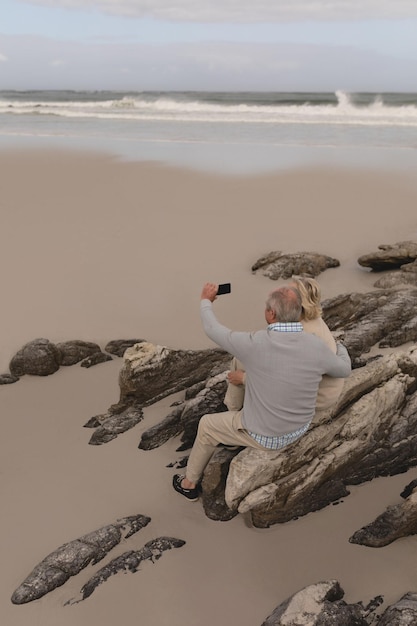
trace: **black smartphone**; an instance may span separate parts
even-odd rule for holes
[[[231,283],[226,283],[224,284],[219,284],[217,294],[218,295],[228,294],[231,293]]]

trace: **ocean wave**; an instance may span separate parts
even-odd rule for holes
[[[259,94],[239,98],[239,94],[216,95],[204,94],[122,94],[117,97],[100,99],[92,93],[89,100],[85,92],[79,100],[74,98],[77,94],[71,92],[70,98],[53,100],[50,93],[48,98],[0,98],[0,115],[32,116],[37,115],[67,118],[94,118],[98,120],[153,121],[255,124],[314,124],[388,126],[417,126],[417,97],[414,103],[386,103],[383,96],[369,95],[361,98],[343,91],[338,91],[327,98],[317,98],[317,102],[308,94],[293,94],[289,97],[274,97],[272,93],[265,97]]]

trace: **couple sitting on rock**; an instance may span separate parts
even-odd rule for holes
[[[266,329],[254,332],[232,331],[218,322],[213,311],[212,303],[216,300],[218,285],[209,282],[204,285],[201,296],[201,317],[206,335],[233,356],[232,368],[228,375],[229,383],[224,402],[229,410],[225,412],[205,415],[201,418],[195,442],[189,457],[185,476],[176,474],[173,479],[173,488],[189,500],[198,500],[198,486],[205,468],[218,445],[251,447],[262,450],[278,450],[293,442],[306,432],[316,412],[329,408],[337,400],[343,381],[351,372],[351,361],[346,349],[341,343],[336,343],[321,316],[319,284],[312,278],[297,278],[289,285],[274,290],[267,298],[265,311]]]

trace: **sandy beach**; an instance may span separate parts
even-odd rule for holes
[[[135,621],[146,626],[221,626],[234,623],[244,626],[259,626],[278,604],[304,586],[326,579],[337,579],[345,590],[347,602],[365,602],[382,593],[386,605],[398,600],[406,591],[416,591],[415,575],[416,539],[410,536],[378,550],[349,544],[348,539],[360,526],[370,522],[390,504],[399,502],[401,489],[417,476],[417,470],[354,487],[343,502],[289,523],[264,530],[249,528],[240,516],[227,523],[206,519],[200,503],[188,503],[171,489],[172,469],[166,466],[182,457],[175,439],[152,451],[137,450],[141,432],[165,417],[176,395],[147,408],[143,422],[104,446],[88,446],[90,431],[82,427],[90,417],[103,412],[118,399],[118,374],[121,358],[85,370],[76,364],[46,378],[28,377],[0,388],[3,433],[0,456],[2,568],[0,590],[0,618],[4,626],[112,626]],[[76,339],[98,342],[103,347],[111,339],[136,337],[175,348],[200,348],[213,346],[202,331],[198,311],[200,288],[205,281],[232,282],[232,294],[218,299],[215,306],[220,321],[241,331],[261,328],[266,293],[279,284],[251,271],[252,263],[271,250],[319,252],[338,258],[341,265],[318,276],[324,299],[346,292],[371,290],[375,277],[357,265],[357,258],[383,244],[417,238],[417,186],[409,173],[347,169],[300,169],[250,176],[215,175],[149,163],[123,162],[107,155],[61,152],[0,152],[1,204],[0,252],[3,270],[0,373],[6,373],[11,356],[26,342],[41,336],[55,342]],[[20,607],[12,604],[9,597],[38,562],[62,544],[121,518],[138,512],[152,517],[148,526],[113,550],[103,563],[129,549],[140,549],[147,541],[165,534],[186,540],[185,547],[165,553],[157,563],[145,562],[138,573],[116,574],[84,602],[70,604],[98,566],[91,566],[42,599]]]

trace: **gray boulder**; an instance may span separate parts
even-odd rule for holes
[[[19,377],[27,374],[41,376],[46,376],[52,374],[58,370],[62,362],[62,354],[58,347],[47,339],[43,338],[38,338],[24,345],[10,361],[9,368],[12,376]]]
[[[79,362],[97,352],[101,352],[100,346],[95,343],[78,340],[69,340],[71,341],[62,342],[55,345],[60,351],[62,356],[61,365],[66,366],[70,366]]]
[[[119,357],[123,357],[125,351],[133,346],[138,343],[141,343],[145,341],[144,339],[121,339],[117,340],[113,340],[108,342],[105,347],[104,351]]]
[[[112,356],[103,352],[98,351],[85,358],[81,362],[81,367],[88,368],[101,363],[107,362],[112,360]]]

